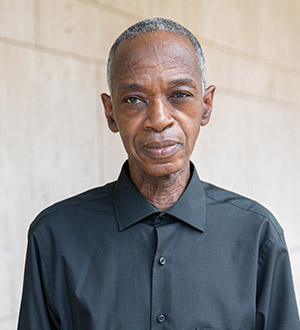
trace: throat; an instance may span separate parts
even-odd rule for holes
[[[150,204],[160,211],[163,211],[175,204],[183,193],[185,189],[185,187],[177,187],[177,189],[171,189],[168,191],[160,191],[158,190],[154,192],[150,190],[145,189],[141,192],[143,196],[147,199]]]
[[[136,187],[148,202],[156,208],[161,211],[165,210],[171,206],[176,203],[183,193],[189,181],[190,173],[189,165],[185,168],[181,169],[180,171],[167,176],[151,177],[141,173],[138,171],[130,171],[130,175],[131,179]]]

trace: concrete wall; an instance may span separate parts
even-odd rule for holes
[[[0,0],[0,249],[0,329],[7,330],[15,329],[21,291],[28,225],[39,211],[53,202],[116,178],[122,163],[126,157],[118,136],[108,132],[98,94],[106,89],[105,66],[109,48],[120,31],[138,20],[154,16],[166,17],[177,20],[193,31],[202,43],[207,60],[208,82],[217,85],[215,106],[211,124],[202,131],[193,157],[202,178],[260,201],[275,214],[284,228],[289,247],[297,292],[300,299],[300,230],[299,213],[300,155],[299,151],[300,133],[300,2],[296,0],[147,0]]]

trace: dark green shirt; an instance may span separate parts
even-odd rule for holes
[[[199,180],[195,169],[191,164],[191,179],[184,193],[174,205],[162,212],[151,206],[137,190],[130,180],[126,162],[117,181],[92,190],[58,203],[43,211],[30,226],[23,293],[18,330],[47,330],[51,329],[74,330],[265,330],[299,330],[300,326],[295,299],[288,254],[281,227],[271,214],[258,203]]]

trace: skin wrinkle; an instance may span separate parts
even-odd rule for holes
[[[179,34],[175,34],[175,38],[183,39],[186,42],[181,44],[179,49],[176,45],[171,44],[165,40],[159,46],[148,42],[150,34],[153,34],[160,36],[172,35],[173,33],[162,31],[158,31],[147,35],[146,34],[145,40],[140,41],[138,50],[133,48],[132,44],[135,44],[135,39],[123,41],[119,46],[119,48],[115,55],[114,64],[112,68],[112,97],[115,89],[114,86],[118,79],[115,75],[115,71],[117,71],[119,76],[127,74],[127,75],[131,80],[138,75],[139,69],[143,72],[156,68],[160,68],[160,71],[165,72],[171,70],[177,71],[179,64],[183,65],[189,74],[193,74],[196,70],[198,77],[201,83],[201,71],[199,67],[197,57],[188,38]],[[127,48],[138,52],[136,62],[141,64],[140,68],[135,62],[134,70],[131,66],[132,63],[129,60],[129,67],[128,64],[128,56],[127,52],[121,53],[119,50],[124,47],[125,43]],[[194,60],[196,65],[193,65],[193,71],[192,69],[188,60],[189,59],[181,55],[184,53],[191,52],[192,49]],[[153,57],[155,60],[153,64],[145,62],[145,53],[148,58]],[[172,53],[172,58],[167,54],[162,54],[161,51],[168,48],[168,53]],[[137,38],[142,39],[143,35],[142,35]],[[165,69],[167,65],[169,69]],[[200,89],[202,90],[202,84]]]
[[[123,143],[128,155],[130,177],[136,187],[145,198],[159,210],[163,210],[174,204],[182,194],[189,180],[190,174],[189,160],[201,126],[205,126],[209,121],[215,87],[210,85],[202,96],[201,73],[195,51],[188,38],[184,35],[162,31],[143,34],[131,40],[122,41],[116,52],[112,70],[112,95],[102,94],[102,100],[110,129],[114,132],[119,132]],[[136,101],[132,105],[131,100]]]
[[[110,51],[108,60],[107,69],[107,80],[109,88],[110,93],[112,93],[112,68],[115,57],[116,52],[120,44],[124,41],[133,39],[138,36],[142,34],[147,34],[155,32],[166,32],[178,34],[182,35],[187,37],[190,43],[193,47],[195,53],[197,57],[197,61],[201,72],[201,77],[202,93],[204,93],[206,82],[206,74],[205,61],[203,53],[201,47],[199,43],[192,33],[179,24],[170,20],[159,18],[152,18],[136,24],[130,27],[119,36],[114,43]]]

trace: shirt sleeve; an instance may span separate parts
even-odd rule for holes
[[[256,330],[269,330],[273,329],[282,330],[300,330],[300,325],[296,302],[292,278],[289,258],[287,249],[283,234],[281,234],[266,254],[262,262],[259,266],[258,280],[257,285],[257,301]]]
[[[28,242],[25,267],[23,290],[20,311],[19,317],[18,330],[54,330],[59,328],[55,326],[52,316],[52,312],[48,305],[49,293],[49,280],[39,241],[37,237],[29,231],[28,238]]]

